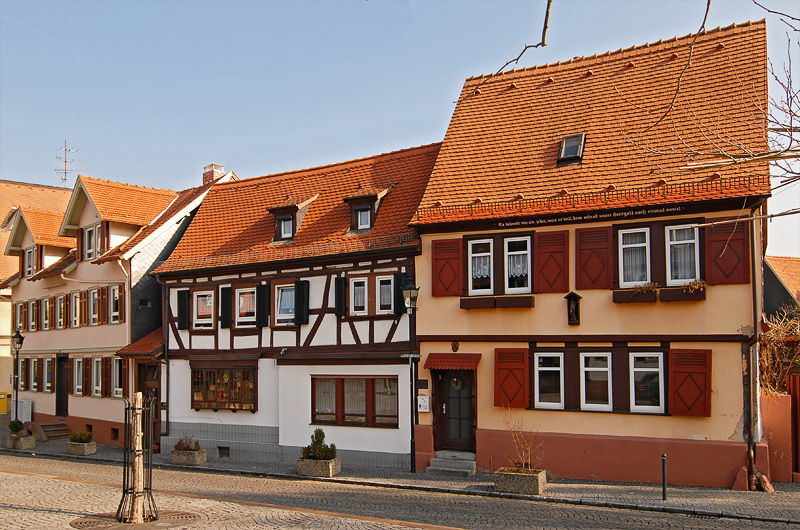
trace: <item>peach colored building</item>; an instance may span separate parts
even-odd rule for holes
[[[520,421],[537,441],[532,461],[555,476],[643,482],[660,482],[662,453],[668,455],[670,483],[730,487],[739,468],[769,473],[768,456],[758,430],[756,342],[761,311],[762,225],[747,218],[759,212],[771,192],[767,164],[721,164],[690,171],[693,162],[761,151],[766,148],[763,110],[767,106],[766,31],[764,21],[703,32],[694,43],[692,65],[683,75],[674,105],[670,107],[693,35],[567,61],[466,80],[424,196],[412,223],[421,233],[423,251],[416,264],[420,293],[417,328],[420,353],[420,393],[431,404],[417,428],[417,458],[422,467],[440,450],[475,452],[478,469],[491,471],[514,462],[507,421]]]

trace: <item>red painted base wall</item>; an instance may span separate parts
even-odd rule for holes
[[[761,400],[761,411],[763,423],[763,440],[768,444],[769,458],[769,477],[772,482],[792,482],[792,444],[791,395],[783,395],[767,396],[762,393]]]
[[[57,419],[54,415],[38,413],[34,413],[33,421],[40,423],[49,423],[59,421],[66,421],[67,425],[71,432],[86,431],[90,425],[93,436],[93,440],[97,443],[108,445],[119,446],[123,446],[124,426],[121,422],[113,422],[91,418],[85,418],[72,416],[68,416],[65,420]],[[111,429],[116,429],[118,434],[116,440],[114,437],[114,431]]]

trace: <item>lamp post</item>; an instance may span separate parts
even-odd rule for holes
[[[19,380],[20,376],[19,371],[19,351],[22,347],[25,337],[20,332],[18,328],[12,336],[12,344],[15,352],[14,369],[14,419],[18,421],[18,402]]]
[[[412,474],[416,472],[415,446],[415,426],[417,422],[416,382],[415,365],[415,360],[420,358],[420,355],[414,353],[414,345],[412,319],[416,306],[419,291],[419,287],[415,287],[410,282],[404,287],[402,291],[408,316],[409,328],[409,353],[401,356],[409,358],[409,381],[410,403],[410,465]]]

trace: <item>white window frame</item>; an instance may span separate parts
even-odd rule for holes
[[[63,310],[64,306],[64,295],[59,295],[54,298],[55,302],[55,329],[64,329],[65,325],[64,312]]]
[[[367,206],[368,207],[358,207],[355,209],[356,223],[356,229],[358,230],[371,228],[372,220],[372,215],[371,208]],[[366,214],[366,223],[363,222],[362,215]]]
[[[247,288],[241,288],[235,289],[235,308],[234,306],[235,314],[235,319],[236,327],[256,327],[256,287],[249,287]],[[254,302],[253,309],[253,316],[240,316],[239,306],[240,304],[240,294],[246,294],[251,292],[252,294]]]
[[[369,313],[368,279],[364,277],[360,277],[358,278],[350,278],[349,303],[349,314],[353,316],[366,315]],[[363,310],[355,310],[355,290],[356,284],[363,285],[364,291],[364,299]]]
[[[22,307],[23,302],[15,303],[15,321],[17,330],[22,330],[23,324],[22,318],[23,314]]]
[[[289,284],[277,285],[275,289],[275,326],[287,326],[294,325],[295,318],[296,298],[295,284]],[[295,303],[292,309],[292,313],[280,313],[281,299],[283,291],[293,290],[295,297]]]
[[[18,377],[17,386],[19,391],[25,391],[25,374],[23,373],[24,359],[18,357],[18,364],[17,371]]]
[[[35,331],[38,329],[36,319],[36,314],[35,307],[39,300],[28,300],[28,331]]]
[[[44,392],[52,392],[52,374],[53,358],[45,358],[43,368],[43,380]]]
[[[293,217],[289,216],[290,217],[280,217],[278,218],[280,238],[283,239],[290,239],[294,237]]]
[[[506,294],[523,294],[531,292],[532,281],[531,258],[531,239],[530,236],[520,237],[504,238],[504,288]],[[510,255],[521,255],[524,253],[520,251],[509,252],[508,248],[510,242],[526,241],[527,245],[527,265],[528,287],[509,287],[509,268],[508,264]]]
[[[534,355],[534,374],[535,396],[534,395],[535,408],[540,409],[554,409],[559,410],[564,408],[564,396],[565,392],[564,385],[564,356],[563,352],[536,352]],[[550,402],[543,402],[539,400],[540,392],[539,377],[540,371],[558,371],[560,375],[560,402],[556,403]],[[559,358],[559,368],[544,367],[540,369],[538,361],[541,358]]]
[[[123,359],[119,357],[112,357],[112,385],[113,391],[112,396],[118,398],[123,396],[123,387],[117,385],[118,380],[123,386],[126,382],[122,381],[123,373]]]
[[[84,249],[84,260],[91,260],[96,257],[99,246],[98,242],[99,230],[100,225],[98,224],[84,228],[84,239],[83,243]],[[92,241],[90,245],[89,243],[90,236]]]
[[[376,286],[375,314],[393,314],[395,309],[394,306],[394,278],[391,274],[387,276],[376,276]],[[389,309],[381,309],[381,282],[385,281],[389,281],[390,299],[390,305]]]
[[[36,357],[31,357],[29,362],[30,380],[30,386],[29,391],[36,392],[38,391],[38,381],[36,375],[38,364],[40,359]]]
[[[70,294],[70,328],[76,328],[80,327],[80,292],[74,292]]]
[[[92,383],[92,396],[96,397],[100,397],[102,394],[102,382],[103,376],[102,371],[102,357],[92,357],[92,375],[91,379]]]
[[[611,353],[605,352],[582,352],[580,355],[580,388],[581,410],[600,411],[613,411],[612,375],[612,358]],[[587,372],[607,372],[608,400],[608,404],[592,404],[586,403],[586,390],[585,385]],[[586,367],[585,360],[590,357],[605,357],[607,361],[607,368],[593,367]]]
[[[24,250],[25,255],[24,262],[25,269],[24,270],[24,276],[29,277],[33,275],[36,271],[36,246],[28,248]]]
[[[468,293],[470,296],[477,295],[493,295],[494,276],[493,239],[480,239],[478,240],[472,240],[468,241]],[[477,289],[473,287],[473,270],[472,257],[486,256],[488,254],[490,263],[489,288],[483,289]],[[489,243],[489,253],[473,253],[473,246],[485,243]]]
[[[214,317],[216,312],[215,297],[215,292],[212,290],[206,290],[202,291],[194,291],[192,294],[192,329],[213,329],[214,325]],[[199,318],[197,315],[197,308],[198,298],[202,296],[211,296],[211,315],[208,317]]]
[[[651,266],[650,243],[650,231],[649,227],[641,227],[643,228],[625,229],[618,230],[618,237],[619,277],[619,284],[621,288],[630,288],[648,284],[651,282]],[[643,247],[645,248],[645,263],[646,279],[642,281],[624,281],[624,264],[623,249],[628,248]],[[623,234],[638,233],[640,232],[645,233],[645,242],[641,243],[625,245],[623,243]]]
[[[80,357],[75,357],[73,363],[73,368],[74,394],[79,395],[77,394],[83,395],[83,366],[84,358]]]
[[[41,299],[40,309],[42,313],[41,314],[42,330],[50,330],[49,313],[50,297],[46,297]]]
[[[630,374],[629,377],[630,399],[630,412],[653,413],[665,413],[664,384],[665,380],[664,365],[664,354],[661,352],[630,352],[629,357]],[[636,405],[635,394],[636,390],[635,383],[635,372],[654,372],[655,370],[651,368],[635,368],[635,357],[657,357],[659,361],[658,371],[659,377],[659,392],[660,406],[650,406]]]
[[[119,285],[112,285],[108,287],[108,299],[107,301],[108,305],[107,312],[108,318],[107,320],[109,324],[115,324],[119,323]],[[114,305],[115,301],[117,304],[117,308],[115,312]]]
[[[683,286],[693,282],[700,278],[699,247],[699,235],[698,228],[691,225],[678,225],[676,226],[669,226],[665,227],[666,257],[666,280],[667,286]],[[694,277],[690,279],[672,279],[671,262],[671,253],[673,245],[684,245],[690,243],[694,243],[694,260],[695,266]],[[680,241],[672,242],[670,236],[671,231],[681,229],[693,229],[694,236],[693,240]]]
[[[87,299],[88,309],[87,308],[88,316],[88,326],[97,326],[99,323],[99,291],[96,287],[88,291]]]

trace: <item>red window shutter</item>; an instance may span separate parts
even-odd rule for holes
[[[129,398],[128,379],[129,375],[128,374],[128,359],[123,358],[121,363],[122,367],[122,394],[124,398]]]
[[[80,326],[88,326],[88,291],[80,291],[79,296],[79,310],[80,308],[79,322]]]
[[[71,356],[68,360],[68,375],[67,380],[68,390],[68,394],[74,395],[74,391],[75,387],[74,382],[74,360]]]
[[[529,399],[528,385],[529,381],[528,374],[528,349],[507,349],[499,348],[495,350],[494,379],[494,406],[503,406],[523,408],[528,406]]]
[[[83,261],[83,242],[84,238],[83,229],[81,228],[77,230],[76,245],[76,261]]]
[[[447,240],[432,240],[432,296],[459,296],[463,293],[462,274],[462,241],[458,239],[451,239]]]
[[[125,294],[125,283],[120,283],[118,286],[118,304],[119,322],[121,323],[125,322],[126,299]]]
[[[678,349],[669,351],[669,412],[673,415],[696,416],[703,416],[707,417],[711,415],[711,350],[684,350]]]
[[[583,229],[576,229],[576,289],[611,289],[613,285],[613,257],[612,230],[610,226],[601,228]]]
[[[556,231],[558,232],[535,233],[534,238],[534,266],[535,270],[534,287],[534,292],[569,292],[568,252],[569,236],[569,231]]]
[[[108,286],[103,286],[98,289],[98,324],[107,324],[108,318]]]
[[[102,372],[101,393],[102,397],[111,397],[111,357],[104,357],[102,360]]]
[[[748,221],[739,222],[707,227],[705,240],[706,268],[706,283],[711,284],[736,284],[749,283],[750,278],[749,263],[749,238]],[[707,219],[707,224],[726,219]]]

